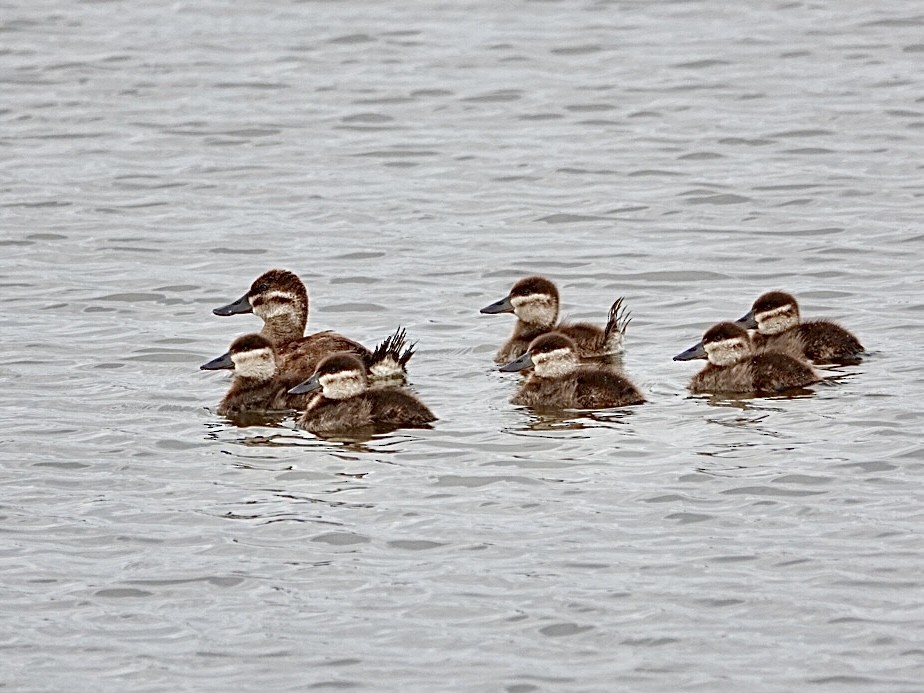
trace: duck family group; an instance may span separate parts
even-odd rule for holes
[[[204,370],[233,369],[234,378],[218,409],[218,414],[232,418],[280,410],[302,411],[296,425],[312,432],[327,433],[367,428],[425,427],[437,418],[407,387],[407,365],[415,350],[401,328],[372,350],[334,331],[304,335],[310,308],[305,284],[290,270],[272,269],[259,276],[241,298],[212,312],[222,316],[253,312],[264,321],[263,330],[236,338],[226,353],[200,366]],[[570,409],[594,409],[642,404],[645,397],[621,369],[629,316],[621,297],[612,304],[605,327],[583,322],[559,322],[559,295],[555,284],[543,277],[535,276],[517,280],[506,297],[481,309],[484,314],[513,313],[517,319],[512,335],[495,355],[502,372],[529,371],[511,402],[525,406]],[[707,365],[693,377],[688,387],[694,392],[772,394],[805,387],[821,379],[812,363],[855,363],[864,352],[859,340],[841,326],[826,320],[801,321],[797,300],[787,292],[773,291],[760,296],[746,315],[734,322],[721,322],[707,330],[700,342],[676,356],[674,360],[707,359]]]

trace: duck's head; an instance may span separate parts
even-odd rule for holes
[[[233,369],[236,376],[258,380],[270,380],[275,374],[276,367],[273,346],[269,340],[257,333],[240,336],[234,340],[226,353],[200,366],[200,370],[210,370]]]
[[[341,352],[326,357],[319,363],[313,375],[307,380],[289,390],[288,394],[307,394],[320,389],[325,397],[331,399],[345,399],[363,393],[368,387],[366,370],[361,360],[352,354]]]
[[[481,309],[481,313],[489,314],[508,313],[513,313],[524,323],[541,327],[551,327],[557,322],[559,303],[559,296],[557,288],[550,280],[540,276],[534,276],[522,279],[516,282],[506,297]]]
[[[528,350],[523,355],[500,368],[504,372],[511,372],[524,370],[533,366],[535,375],[539,377],[562,377],[574,371],[579,366],[579,360],[575,343],[570,337],[558,332],[550,332],[534,339],[529,346]]]
[[[747,329],[757,329],[761,334],[768,335],[780,333],[798,325],[800,321],[800,315],[797,301],[791,294],[780,291],[771,291],[760,296],[753,304],[751,311],[750,311],[736,322]]]
[[[728,366],[747,358],[751,353],[751,340],[746,328],[734,322],[721,322],[707,330],[703,337],[701,344],[710,363],[717,366]]]
[[[248,292],[239,299],[227,305],[213,310],[214,314],[223,316],[246,313],[253,313],[265,320],[282,315],[291,313],[296,317],[307,314],[308,302],[307,288],[296,274],[283,269],[272,269],[259,276],[252,284]]]

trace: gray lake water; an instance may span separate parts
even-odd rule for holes
[[[4,347],[0,447],[0,687],[21,691],[379,690],[554,691],[914,691],[924,679],[924,366],[924,183],[924,13],[905,0],[814,3],[594,2],[82,2],[13,0],[0,5],[0,241]],[[237,427],[213,413],[228,379],[197,368],[260,323],[255,317],[215,318],[209,309],[239,297],[258,274],[277,265],[298,272],[312,293],[311,330],[336,329],[370,345],[404,324],[420,349],[410,365],[414,388],[441,418],[433,430],[401,431],[364,441],[324,441],[294,429],[291,417],[277,426]],[[511,317],[478,315],[520,276],[542,272],[559,284],[567,317],[602,322],[613,298],[624,295],[633,313],[625,368],[650,400],[643,407],[553,418],[509,405],[518,378],[496,372],[491,356],[512,328]],[[741,316],[759,293],[776,287],[796,293],[806,316],[834,317],[855,332],[871,353],[860,365],[826,370],[830,379],[805,397],[735,400],[690,396],[684,386],[699,364],[670,361],[716,320]]]

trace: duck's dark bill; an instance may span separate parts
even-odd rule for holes
[[[230,353],[226,353],[200,366],[200,370],[210,370],[233,369],[234,365]]]
[[[317,376],[313,376],[305,381],[291,388],[287,392],[294,395],[301,394],[306,394],[317,390],[321,388],[321,384]]]
[[[753,311],[749,311],[748,313],[737,320],[736,323],[747,329],[756,329],[758,326],[757,321],[755,320]]]
[[[483,314],[496,314],[513,312],[514,309],[509,296],[485,307],[479,311]]]
[[[708,358],[702,342],[701,342],[673,357],[673,361],[683,361]]]
[[[252,307],[249,301],[249,296],[246,294],[239,299],[227,305],[213,309],[213,314],[221,316],[226,316],[238,314],[252,313]]]
[[[530,353],[528,351],[516,359],[498,368],[502,372],[514,372],[521,371],[534,366]]]

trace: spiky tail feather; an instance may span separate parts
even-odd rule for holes
[[[603,345],[602,352],[607,355],[617,355],[625,352],[625,337],[627,328],[631,321],[631,314],[624,304],[624,297],[619,297],[612,305],[609,311],[608,320],[604,329]]]
[[[395,332],[380,343],[372,353],[367,362],[367,369],[374,386],[398,384],[403,384],[407,379],[407,363],[413,355],[416,343],[407,345],[406,329],[399,327]]]

